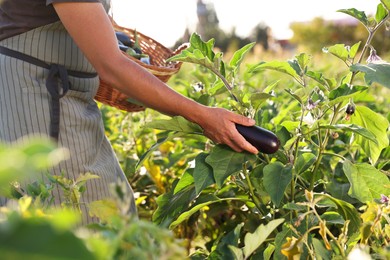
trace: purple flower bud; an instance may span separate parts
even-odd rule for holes
[[[373,48],[371,48],[369,57],[367,58],[366,62],[369,63],[382,63],[384,62],[377,54],[375,49]]]
[[[309,111],[313,109],[318,105],[319,101],[320,100],[318,100],[314,102],[313,101],[310,97],[308,100],[308,105],[307,103],[306,107]]]
[[[390,200],[389,197],[385,196],[386,195],[381,194],[381,197],[380,202],[386,204],[384,203],[389,203]]]

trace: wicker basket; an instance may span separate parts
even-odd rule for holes
[[[155,76],[165,83],[169,80],[171,76],[178,72],[181,66],[182,62],[175,62],[165,63],[166,59],[179,53],[188,46],[182,45],[176,51],[172,51],[153,39],[137,31],[138,40],[141,47],[142,53],[149,55],[150,65],[146,64],[124,52],[122,53],[140,65],[145,68]],[[145,107],[139,104],[133,103],[129,101],[129,97],[109,85],[101,79],[98,91],[95,97],[95,100],[107,105],[129,112],[145,111]],[[120,26],[113,21],[113,28],[117,31],[121,31],[125,33],[134,41],[134,36],[135,30]]]

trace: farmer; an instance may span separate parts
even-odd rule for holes
[[[105,135],[101,114],[94,100],[99,84],[99,77],[107,83],[132,98],[142,103],[147,107],[172,116],[179,115],[201,126],[206,136],[216,143],[226,144],[236,151],[246,151],[257,154],[256,148],[249,144],[237,131],[234,124],[253,125],[255,121],[223,109],[204,106],[176,92],[140,66],[126,57],[120,52],[114,31],[108,15],[109,2],[94,0],[0,0],[0,142],[12,142],[22,137],[37,134],[50,136],[62,147],[67,147],[71,157],[50,170],[50,174],[57,175],[65,174],[68,179],[75,179],[82,173],[90,172],[101,177],[87,181],[86,190],[82,197],[83,224],[95,221],[88,216],[85,204],[110,196],[109,184],[121,180],[128,183],[111,146]],[[53,190],[56,205],[61,205],[61,188]],[[127,190],[132,202],[131,211],[136,213],[132,190],[129,184]],[[0,198],[0,206],[7,202],[6,198]]]

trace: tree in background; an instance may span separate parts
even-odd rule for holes
[[[367,33],[363,25],[358,22],[357,20],[348,18],[339,20],[328,21],[318,17],[308,22],[296,22],[291,24],[290,27],[293,32],[293,37],[289,40],[293,43],[306,51],[315,52],[321,52],[323,47],[332,45],[341,42],[345,43],[347,45],[351,45],[357,42],[362,41],[367,38]],[[390,49],[389,31],[382,27],[377,33],[380,36],[374,39],[372,44],[375,45],[378,53],[384,52]],[[379,43],[377,39],[381,39]]]
[[[251,42],[255,42],[261,45],[264,50],[268,50],[270,45],[269,40],[273,38],[270,35],[270,29],[265,23],[260,23],[253,29],[251,34],[246,37],[241,37],[236,34],[236,30],[234,27],[228,34],[219,27],[219,21],[215,7],[212,3],[206,3],[201,0],[197,0],[197,9],[196,9],[198,20],[196,27],[196,33],[200,35],[203,40],[207,41],[211,39],[215,39],[215,47],[219,48],[222,52],[226,52],[230,50],[235,50],[240,48]],[[174,47],[176,48],[183,43],[188,42],[191,32],[187,27],[181,39],[177,41]]]

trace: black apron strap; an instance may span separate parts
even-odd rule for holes
[[[67,70],[64,66],[56,64],[49,64],[36,58],[14,50],[1,46],[0,47],[0,53],[35,65],[49,70],[49,74],[46,80],[46,87],[51,97],[50,108],[50,122],[49,135],[57,141],[59,137],[60,111],[60,98],[66,95],[67,92],[70,88],[70,84],[68,76],[83,78],[93,78],[98,75],[95,73],[89,73],[70,70]]]

